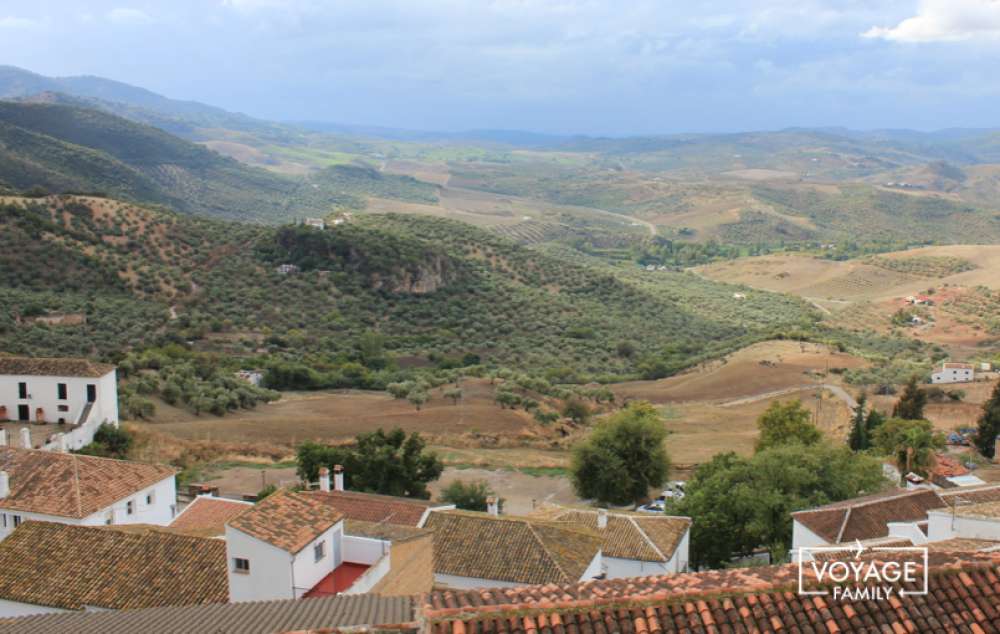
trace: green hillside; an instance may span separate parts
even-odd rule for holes
[[[566,253],[537,252],[458,222],[398,215],[365,216],[327,230],[225,223],[151,211],[104,199],[64,197],[4,205],[0,225],[8,244],[0,276],[0,348],[11,352],[112,355],[130,349],[188,341],[199,349],[255,359],[256,365],[295,360],[343,376],[346,384],[380,385],[397,375],[395,359],[440,359],[476,355],[486,363],[569,379],[666,374],[761,338],[809,329],[816,316],[807,304],[786,296],[757,292],[738,305],[732,302],[733,287],[666,270],[651,278]],[[54,327],[34,321],[34,315],[84,313],[86,324]],[[374,360],[365,351],[373,336],[385,353]],[[284,275],[275,270],[279,264],[297,264],[300,272]]]
[[[342,208],[362,208],[367,195],[425,200],[434,198],[434,187],[405,177],[366,173],[364,169],[319,172],[311,177],[290,178],[246,165],[157,129],[100,111],[58,104],[40,103],[0,102],[0,182],[20,191],[36,187],[48,192],[98,192],[138,202],[161,204],[183,212],[248,221],[281,222],[308,216],[323,216]]]

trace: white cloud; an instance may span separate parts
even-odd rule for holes
[[[922,0],[915,16],[905,19],[894,27],[884,27],[876,26],[863,33],[862,37],[900,42],[942,42],[968,40],[974,38],[1000,38],[1000,0]]]
[[[0,17],[0,29],[29,29],[39,25],[39,23],[34,20],[13,16],[7,16],[3,17]]]
[[[136,25],[149,24],[154,20],[146,13],[138,9],[125,7],[111,9],[106,15],[107,19],[115,24],[128,25]]]

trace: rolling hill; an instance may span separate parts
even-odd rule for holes
[[[156,128],[92,109],[49,103],[7,102],[0,102],[0,183],[19,190],[38,188],[45,192],[98,192],[138,202],[155,203],[188,213],[258,222],[281,222],[308,216],[324,216],[340,208],[361,208],[367,195],[414,197],[421,201],[434,198],[434,187],[403,176],[372,174],[370,170],[335,168],[307,177],[288,177],[248,166]]]
[[[593,377],[662,376],[759,339],[809,329],[817,316],[804,301],[762,291],[734,304],[734,287],[675,272],[645,278],[584,258],[532,250],[459,222],[392,214],[364,216],[324,231],[298,226],[272,227],[221,222],[156,211],[104,198],[65,196],[42,199],[7,198],[0,210],[0,227],[7,241],[0,268],[0,348],[11,352],[114,355],[128,349],[190,340],[199,349],[255,359],[258,364],[285,359],[344,373],[348,377],[375,372],[372,381],[386,382],[397,371],[364,362],[364,342],[374,331],[393,358],[432,360],[476,355],[488,363],[574,381]],[[84,315],[84,321],[60,327],[39,322],[39,315]],[[299,270],[286,275],[277,271],[279,264],[294,264]]]

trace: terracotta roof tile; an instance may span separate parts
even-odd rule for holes
[[[368,522],[358,520],[346,519],[344,523],[344,534],[349,535],[378,539],[395,542],[402,542],[432,534],[430,530],[404,525],[385,523]]]
[[[604,556],[644,561],[666,562],[672,557],[692,521],[688,518],[640,513],[608,512],[606,529],[598,529],[598,511],[594,509],[580,509],[553,505],[541,507],[531,516],[574,525],[599,533],[603,539],[602,552]]]
[[[946,506],[938,493],[929,489],[896,490],[881,494],[851,499],[815,508],[791,513],[794,519],[831,544],[868,540],[888,536],[888,522],[913,522],[927,520],[927,511]]]
[[[199,496],[190,504],[174,519],[169,528],[178,532],[194,535],[207,536],[224,536],[226,523],[254,507],[251,503],[208,496]]]
[[[87,359],[77,358],[39,358],[0,356],[0,375],[53,376],[99,378],[115,370],[115,366],[108,364],[98,363]]]
[[[402,525],[417,526],[429,508],[454,508],[449,505],[440,504],[425,500],[390,496],[352,491],[309,491],[301,494],[322,502],[342,513],[345,518],[371,522],[385,522]]]
[[[893,597],[890,601],[835,600],[797,594],[797,567],[789,566],[702,572],[668,576],[597,581],[560,586],[552,585],[486,590],[432,592],[424,597],[423,616],[430,634],[517,634],[529,632],[524,623],[557,623],[545,634],[638,634],[640,627],[651,633],[662,632],[888,632],[976,631],[974,625],[986,632],[1000,632],[1000,578],[997,573],[1000,556],[937,554],[931,556],[928,596]]]
[[[73,526],[55,523],[28,521],[0,543],[0,599],[68,609],[82,609],[87,606],[118,609],[227,602],[228,598],[228,574],[226,564],[225,544],[222,540],[178,535],[155,531],[125,532],[112,528]]]
[[[281,490],[267,497],[248,511],[237,516],[228,522],[228,526],[293,554],[297,553],[305,547],[318,536],[343,519],[343,514],[307,495]]]
[[[17,448],[6,446],[0,448],[0,469],[9,474],[10,494],[0,500],[0,510],[23,511],[63,517],[83,518],[174,475],[176,471],[166,466],[96,457]]]
[[[579,580],[601,548],[602,539],[594,532],[568,527],[561,523],[507,516],[495,517],[485,513],[458,511],[434,511],[428,518],[426,527],[434,531],[434,573],[520,583],[569,583]]]

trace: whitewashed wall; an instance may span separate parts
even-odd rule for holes
[[[336,567],[336,544],[342,540],[343,522],[340,521],[314,540],[294,556],[292,566],[293,572],[294,598],[299,598],[317,584]],[[319,561],[315,561],[314,545],[318,543],[325,543],[325,556]]]
[[[44,409],[44,421],[56,424],[61,417],[69,424],[76,424],[87,402],[86,393],[88,385],[96,385],[96,398],[87,422],[105,422],[117,424],[119,420],[117,396],[116,371],[112,371],[100,378],[37,376],[0,375],[0,405],[6,406],[8,419],[16,420],[18,416],[18,405],[29,405],[29,421],[35,422],[37,408]],[[67,399],[63,400],[58,399],[57,385],[61,383],[67,384]],[[22,382],[27,384],[28,399],[19,398],[18,384]],[[61,404],[69,410],[61,413],[58,409]]]
[[[62,613],[68,611],[62,609],[39,605],[19,602],[0,599],[0,619],[41,614]]]
[[[796,562],[799,556],[798,549],[802,547],[826,546],[830,543],[816,534],[798,521],[793,519],[793,535],[791,553],[791,561]],[[812,559],[808,554],[803,558],[807,561]]]
[[[229,594],[231,602],[236,602],[296,598],[293,594],[292,567],[293,559],[291,554],[237,530],[226,526],[226,536],[227,566],[229,573]],[[237,556],[249,560],[251,570],[246,574],[234,572],[234,560]]]

